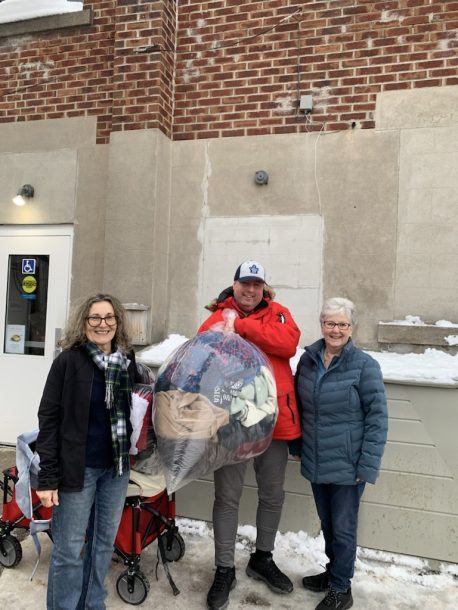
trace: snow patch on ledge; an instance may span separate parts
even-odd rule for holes
[[[427,348],[423,354],[413,353],[401,354],[390,352],[378,352],[363,350],[377,360],[380,365],[383,377],[385,381],[421,383],[456,386],[458,382],[458,354],[452,355],[433,348]],[[291,370],[295,373],[298,361],[305,350],[298,348],[296,355],[290,360]]]
[[[187,337],[177,334],[170,334],[165,340],[157,344],[145,348],[136,353],[136,358],[137,360],[147,365],[159,367],[176,349],[188,340]]]
[[[388,381],[413,381],[452,385],[458,384],[458,354],[452,355],[446,353],[432,348],[427,348],[424,353],[420,354],[415,353],[401,354],[386,352],[377,352],[367,351],[373,358],[378,361],[381,367],[384,379]]]
[[[388,321],[380,321],[379,324],[382,325],[422,326],[438,327],[445,328],[458,328],[458,324],[447,320],[439,320],[433,323],[425,323],[419,316],[411,315],[407,315],[404,319]]]
[[[386,322],[380,321],[379,324],[384,325],[409,325],[407,326],[414,325],[421,325],[421,326],[425,325],[425,321],[424,323],[419,316],[409,315],[407,315],[404,319],[400,320],[394,320]]]
[[[447,345],[453,346],[458,345],[458,335],[449,335],[445,337],[444,336],[444,340],[449,344]]]

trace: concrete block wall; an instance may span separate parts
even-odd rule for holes
[[[457,387],[419,386],[408,384],[386,383],[390,419],[388,441],[379,478],[375,485],[367,485],[362,500],[359,522],[358,542],[361,546],[448,562],[458,562],[458,464],[454,438],[458,417],[456,406]],[[282,531],[304,531],[316,537],[320,529],[310,485],[300,474],[300,465],[290,460],[288,464],[285,486],[285,501],[280,527]],[[212,475],[191,483],[177,492],[177,509],[180,515],[210,521],[214,494]],[[257,489],[252,468],[248,467],[240,509],[239,523],[255,525],[257,498]]]

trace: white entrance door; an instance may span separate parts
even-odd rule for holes
[[[72,228],[68,226],[48,227],[0,227],[0,443],[15,443],[18,435],[37,427],[37,410],[48,371],[56,354],[56,341],[67,317],[70,282],[72,242]]]

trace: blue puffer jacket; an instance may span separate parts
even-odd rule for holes
[[[347,485],[356,484],[357,478],[373,484],[378,475],[387,435],[387,409],[385,392],[379,364],[370,356],[354,346],[351,340],[344,347],[339,358],[335,357],[323,376],[317,381],[317,367],[324,342],[322,339],[307,347],[299,362],[296,374],[296,390],[302,425],[301,464],[302,475],[313,483],[329,483]]]

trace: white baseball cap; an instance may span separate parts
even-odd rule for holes
[[[243,262],[237,269],[234,276],[234,281],[240,281],[240,282],[256,280],[265,283],[265,271],[263,266],[259,262],[251,260]]]

